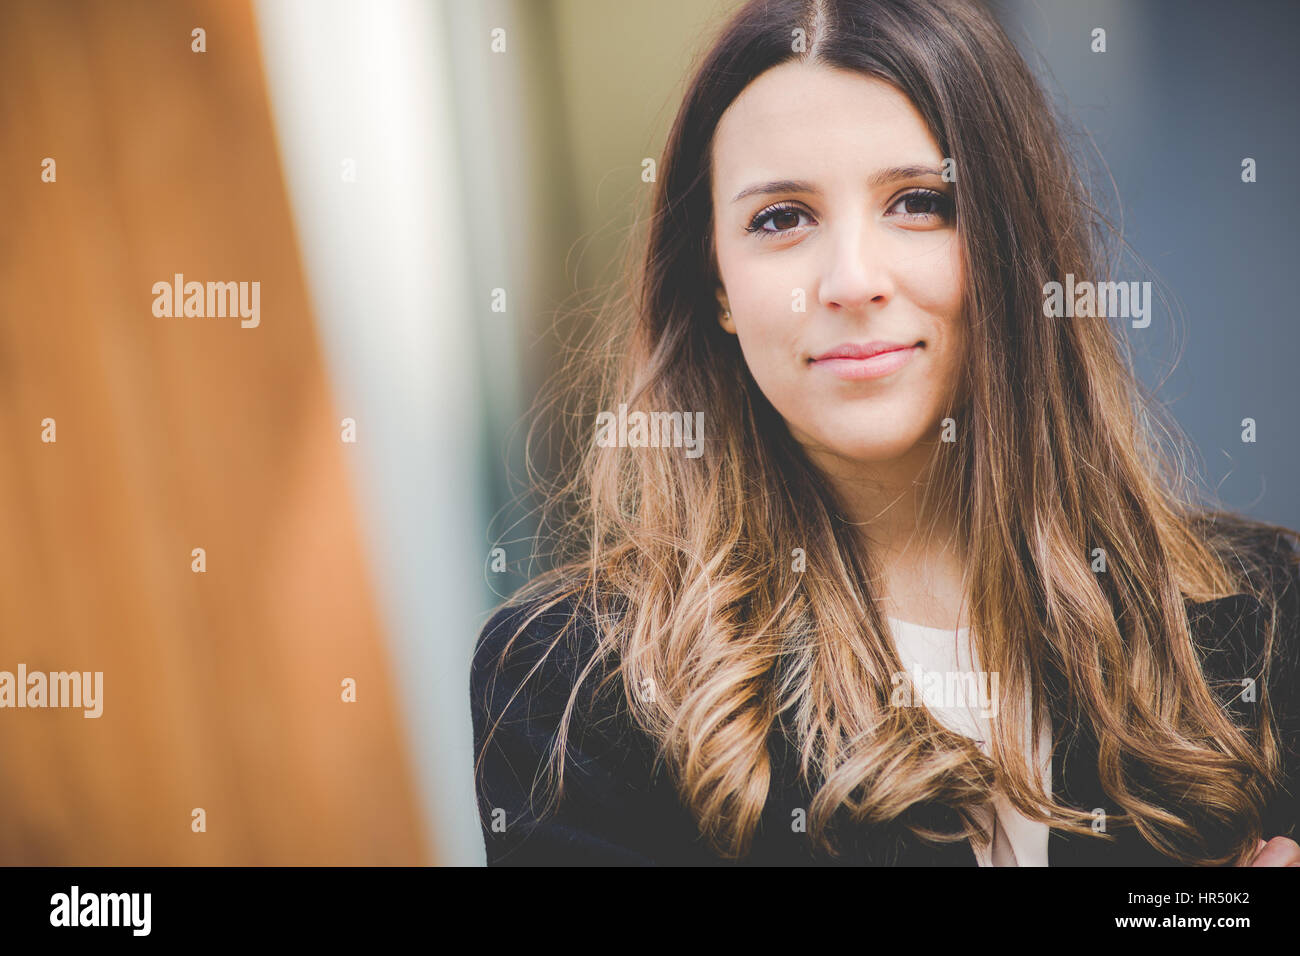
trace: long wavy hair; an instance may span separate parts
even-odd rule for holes
[[[1257,726],[1234,723],[1202,674],[1185,604],[1258,589],[1251,551],[1195,499],[1177,428],[1137,381],[1126,341],[1106,320],[1045,320],[1042,288],[1049,281],[1107,275],[1105,218],[1092,205],[1043,95],[1012,43],[984,7],[962,0],[754,0],[735,13],[698,66],[668,137],[640,256],[629,264],[630,286],[604,303],[587,337],[575,346],[533,424],[562,454],[557,480],[529,468],[528,485],[545,493],[538,543],[551,566],[512,599],[539,602],[537,614],[565,600],[600,640],[583,680],[610,660],[631,717],[654,740],[683,800],[717,855],[736,859],[748,851],[772,781],[771,734],[787,733],[811,790],[810,832],[824,851],[836,854],[838,825],[901,824],[926,841],[989,840],[980,812],[997,786],[1025,816],[1092,837],[1092,815],[1056,802],[1033,771],[1017,729],[1045,713],[1080,715],[1096,733],[1100,781],[1123,812],[1111,825],[1133,825],[1156,850],[1182,862],[1243,863],[1261,836],[1263,810],[1280,780],[1280,746],[1266,705]],[[884,79],[910,98],[956,170],[956,223],[964,257],[968,354],[953,416],[960,440],[936,445],[922,484],[929,501],[956,517],[963,553],[976,556],[966,579],[972,639],[982,667],[1002,676],[1001,718],[989,755],[938,723],[925,708],[891,706],[892,675],[903,670],[872,590],[873,555],[823,474],[813,467],[748,372],[735,338],[719,328],[714,290],[721,284],[712,254],[711,137],[725,109],[760,73],[794,59]],[[709,424],[700,458],[666,447],[600,447],[593,439],[595,413],[624,403],[632,410],[704,410]],[[546,770],[552,801],[563,795],[565,742],[578,698],[576,687]],[[961,829],[937,829],[909,811],[930,802],[956,810]],[[1104,574],[1092,570],[1099,548],[1106,558]]]

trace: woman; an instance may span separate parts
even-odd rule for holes
[[[1124,327],[1106,318],[1047,316],[1048,284],[1103,275],[1086,200],[1039,89],[994,19],[975,3],[925,0],[757,0],[736,13],[700,66],[670,133],[636,292],[612,342],[578,352],[613,364],[570,374],[576,477],[553,492],[556,565],[497,613],[481,634],[471,678],[480,807],[489,863],[840,863],[990,865],[1295,864],[1300,720],[1295,680],[1300,624],[1294,533],[1194,508],[1180,462],[1159,446],[1124,348]]]

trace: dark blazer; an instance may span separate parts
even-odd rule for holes
[[[535,673],[529,674],[574,608],[566,602],[542,615],[521,635],[498,673],[503,648],[534,605],[508,606],[495,613],[480,635],[470,677],[476,761],[494,718],[504,715],[486,752],[476,788],[489,865],[716,865],[728,863],[707,849],[647,736],[631,722],[618,679],[597,692],[601,671],[585,679],[570,727],[564,797],[557,811],[538,820],[530,809],[530,788],[548,754],[577,675],[596,647],[593,631],[583,626],[558,646]],[[1186,602],[1192,630],[1202,654],[1203,670],[1227,710],[1240,718],[1251,705],[1237,702],[1243,677],[1255,677],[1261,701],[1269,694],[1285,747],[1286,788],[1267,807],[1265,837],[1296,836],[1300,807],[1300,604],[1293,554],[1289,547],[1274,552],[1275,579],[1288,585],[1281,600],[1270,681],[1264,682],[1266,606],[1250,594],[1237,594],[1205,603]],[[868,827],[840,838],[841,856],[833,859],[811,850],[808,834],[792,831],[792,811],[810,806],[811,793],[798,777],[795,753],[783,733],[774,731],[768,743],[774,769],[762,820],[744,865],[803,865],[816,864],[977,866],[968,840],[937,846],[921,841],[897,825]],[[1098,782],[1096,738],[1084,721],[1053,713],[1053,793],[1085,812],[1104,807],[1110,820],[1121,811]],[[1049,866],[1169,866],[1177,862],[1156,852],[1133,828],[1112,828],[1115,842],[1050,830]],[[947,807],[922,808],[936,821],[956,829],[956,814]]]

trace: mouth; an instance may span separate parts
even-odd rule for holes
[[[823,370],[843,379],[858,380],[878,378],[890,374],[907,365],[926,344],[924,339],[913,343],[873,342],[863,344],[845,343],[808,360],[809,367]]]

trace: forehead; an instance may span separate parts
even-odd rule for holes
[[[767,71],[750,83],[723,114],[714,136],[712,158],[715,185],[722,187],[769,175],[813,175],[819,170],[830,176],[837,170],[859,177],[875,168],[926,161],[938,164],[942,157],[920,114],[904,94],[883,80],[859,73],[791,60]]]

